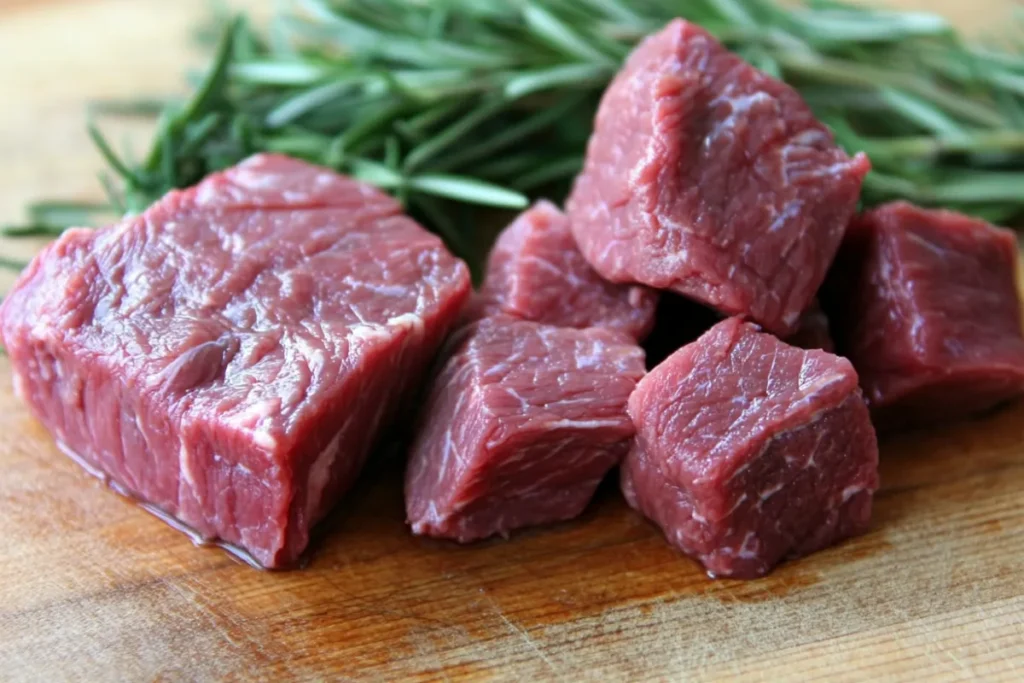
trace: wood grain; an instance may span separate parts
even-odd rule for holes
[[[663,678],[702,680],[1020,680],[1024,674],[1024,404],[1013,405],[985,418],[928,433],[906,435],[883,444],[882,487],[871,534],[793,564],[758,582],[709,581],[695,564],[671,551],[651,526],[630,512],[608,485],[581,520],[467,548],[410,537],[403,525],[399,463],[386,459],[374,464],[356,491],[326,523],[307,570],[264,574],[237,564],[220,551],[193,548],[187,540],[93,480],[53,448],[52,441],[10,392],[10,367],[0,358],[0,528],[5,533],[0,590],[0,678],[15,680],[377,679],[632,680]],[[81,130],[85,102],[92,97],[155,94],[180,89],[181,68],[197,58],[181,46],[201,1],[111,0],[26,3],[0,0],[0,102],[0,145],[0,221],[17,219],[21,204],[35,195],[95,196],[98,162]],[[1010,1],[915,3],[960,14],[976,28],[1009,10]],[[0,242],[2,253],[32,248]]]

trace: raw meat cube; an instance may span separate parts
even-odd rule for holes
[[[467,542],[525,527],[570,519],[582,513],[602,478],[624,458],[634,431],[625,407],[629,396],[644,373],[643,351],[623,335],[599,328],[580,330],[544,325],[498,315],[478,322],[460,333],[454,351],[435,380],[423,414],[406,474],[406,511],[414,533]]]
[[[791,333],[822,282],[856,206],[869,163],[863,153],[849,159],[793,89],[759,71],[725,49],[703,29],[679,19],[646,40],[635,50],[605,93],[597,115],[584,166],[567,204],[571,227],[582,253],[600,274],[613,282],[646,284],[658,289],[672,289],[730,315],[746,316],[782,337]]]
[[[645,338],[653,325],[657,294],[646,287],[614,284],[603,279],[594,271],[579,252],[564,214],[550,202],[540,201],[521,215],[501,233],[490,255],[486,279],[480,293],[484,314],[502,312],[522,319],[566,327],[583,328],[598,326],[622,332],[636,339]]]
[[[825,291],[840,351],[851,359],[860,376],[860,382],[878,425],[888,428],[943,422],[981,412],[1024,392],[1024,337],[1021,330],[1021,301],[1016,279],[1018,248],[1014,234],[981,221],[948,211],[922,209],[901,201],[878,207],[859,216],[852,224]]]
[[[809,350],[815,349],[834,352],[835,348],[831,335],[829,321],[816,298],[810,306],[801,316],[797,330],[784,340],[790,345]]]
[[[634,446],[622,467],[622,488],[628,503],[660,526],[670,543],[702,562],[712,577],[754,578],[765,574],[784,558],[802,556],[868,529],[873,493],[878,487],[878,454],[876,438],[850,362],[823,351],[804,351],[783,343],[734,317],[719,323],[698,340],[678,351],[644,378],[629,399],[629,413],[638,429]]]
[[[287,157],[260,155],[182,192],[172,192],[139,216],[102,230],[70,229],[28,266],[0,311],[0,331],[14,368],[16,389],[63,447],[133,496],[191,528],[199,537],[228,544],[267,568],[292,564],[307,544],[310,529],[354,482],[377,435],[423,372],[469,295],[469,270],[446,250],[440,240],[403,215],[397,202],[372,187]]]

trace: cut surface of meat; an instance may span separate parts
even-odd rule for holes
[[[612,284],[597,274],[578,250],[566,216],[551,202],[540,201],[513,221],[499,236],[489,258],[487,272],[477,305],[484,315],[499,312],[523,319],[565,327],[584,328],[598,326],[622,332],[636,339],[643,339],[653,326],[657,293],[643,286]]]
[[[603,277],[616,283],[642,283],[658,289],[671,289],[717,309],[725,315],[743,315],[782,337],[791,333],[823,280],[858,201],[861,184],[870,164],[862,153],[851,159],[836,145],[829,130],[817,120],[793,88],[762,73],[729,52],[701,28],[678,19],[637,47],[602,97],[583,169],[566,204],[572,231],[584,256]]]
[[[603,477],[624,458],[634,431],[626,410],[626,401],[644,372],[643,351],[624,335],[599,328],[581,330],[544,325],[500,315],[481,320],[460,332],[450,346],[452,353],[435,379],[421,418],[406,473],[406,515],[414,533],[468,542],[526,527],[571,519],[581,514]]]
[[[888,429],[944,422],[984,411],[1024,392],[1024,338],[1021,327],[1021,301],[1016,279],[1018,248],[1014,234],[981,221],[948,211],[922,209],[901,201],[869,210],[853,221],[825,290],[839,350],[853,362],[877,424]]]
[[[423,372],[466,301],[470,286],[468,269],[446,250],[439,239],[402,214],[398,203],[372,187],[287,157],[260,154],[185,191],[173,191],[140,215],[103,230],[70,229],[31,262],[0,310],[0,331],[14,369],[16,389],[62,446],[124,491],[191,528],[199,537],[236,546],[264,567],[293,564],[307,544],[310,529],[351,486],[382,427]]]
[[[702,337],[669,357],[641,381],[629,400],[629,411],[637,430],[636,440],[622,467],[622,488],[628,503],[660,526],[670,543],[703,563],[710,575],[752,579],[765,574],[784,558],[804,556],[868,529],[873,495],[878,486],[878,443],[852,367],[847,360],[822,351],[805,351],[788,345],[733,317],[715,325]]]

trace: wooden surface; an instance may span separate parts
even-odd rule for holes
[[[883,444],[883,489],[877,497],[874,531],[864,537],[783,568],[756,582],[709,581],[695,564],[677,555],[607,487],[580,521],[467,548],[410,537],[403,526],[399,467],[379,465],[326,524],[309,568],[291,573],[261,573],[236,563],[220,551],[194,548],[186,539],[87,477],[58,451],[10,392],[10,368],[0,359],[0,527],[0,680],[195,680],[219,678],[446,679],[638,680],[643,678],[766,680],[1024,680],[1024,403],[969,424],[899,438]],[[22,203],[37,195],[95,197],[98,162],[83,133],[84,102],[92,97],[155,94],[180,89],[182,64],[197,61],[183,46],[187,29],[203,3],[154,0],[0,1],[0,222],[17,219]],[[980,27],[1009,11],[1011,1],[918,1]],[[0,243],[4,255],[29,246]]]

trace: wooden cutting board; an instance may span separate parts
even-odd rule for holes
[[[95,482],[61,454],[10,392],[10,366],[0,358],[0,524],[3,540],[0,580],[0,680],[364,679],[637,680],[645,678],[767,680],[1023,680],[1024,659],[1024,403],[968,423],[885,442],[874,530],[865,537],[781,568],[769,578],[753,582],[709,581],[695,563],[679,556],[607,486],[581,520],[467,548],[411,537],[404,528],[399,467],[379,464],[325,524],[309,568],[289,573],[258,573],[217,550],[194,548],[185,538]],[[177,91],[183,64],[199,62],[184,40],[203,3],[154,0],[0,1],[0,222],[17,219],[23,202],[42,195],[94,197],[99,163],[82,130],[87,99]],[[1008,15],[1012,0],[918,0],[978,27]],[[5,256],[32,247],[0,242]]]

